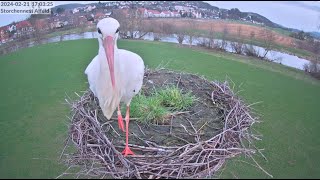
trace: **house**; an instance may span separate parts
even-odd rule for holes
[[[202,18],[202,17],[201,13],[197,12],[192,12],[192,16],[195,18]]]
[[[29,21],[25,20],[23,21],[21,21],[16,24],[17,34],[18,37],[24,35],[30,34],[33,30],[34,32],[34,29]]]
[[[78,8],[74,8],[72,12],[74,14],[79,12],[79,9]]]
[[[171,12],[171,17],[181,17],[180,13],[176,11],[172,11],[174,12]]]
[[[68,18],[64,17],[62,18],[55,18],[51,19],[49,25],[50,29],[60,28],[64,27],[64,24],[67,24],[64,22],[68,20],[65,20]],[[69,22],[67,23],[68,25],[69,23]]]
[[[95,4],[94,6],[88,5],[90,6],[86,6],[84,10],[86,12],[90,12],[95,9],[96,9],[96,8]]]
[[[8,31],[11,32],[16,31],[16,25],[15,24],[11,24],[10,26],[9,24]]]
[[[160,12],[156,10],[147,10],[148,16],[149,17],[160,17]]]
[[[193,10],[195,8],[183,6],[175,6],[175,8],[174,6],[175,10],[185,12]]]
[[[8,31],[9,27],[10,26],[2,26],[4,27],[0,27],[0,41],[1,43],[5,43],[8,42],[9,38],[9,29]]]
[[[64,25],[65,24],[61,21],[56,21],[51,23],[50,24],[50,28],[53,29],[58,28],[62,28]]]
[[[160,13],[160,17],[171,17],[171,12],[167,11],[163,11]]]
[[[105,17],[110,17],[112,13],[113,12],[107,12],[106,14],[105,12]]]

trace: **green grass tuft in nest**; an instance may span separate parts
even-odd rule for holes
[[[144,95],[138,94],[132,101],[130,109],[130,113],[132,117],[138,118],[138,121],[145,123],[148,123],[149,120],[158,121],[156,122],[160,121],[163,122],[166,115],[170,113],[166,108],[162,106],[161,101],[161,99],[157,96],[147,97]]]
[[[169,107],[173,110],[185,110],[191,106],[196,99],[195,96],[192,95],[190,91],[185,94],[182,93],[182,90],[174,86],[170,86],[172,87],[168,87],[165,89],[163,89],[158,92],[157,91],[157,96],[159,96],[162,101],[162,104],[167,107]]]
[[[138,118],[138,121],[144,123],[149,123],[162,124],[168,121],[171,113],[174,111],[178,111],[185,110],[190,107],[191,107],[194,102],[196,98],[190,91],[184,94],[179,88],[173,86],[171,87],[166,87],[165,89],[161,89],[153,92],[151,96],[145,96],[140,93],[136,96],[133,99],[130,106],[130,113],[131,117]]]

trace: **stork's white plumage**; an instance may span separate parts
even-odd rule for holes
[[[130,103],[132,99],[140,90],[142,86],[144,74],[144,62],[140,56],[132,52],[117,48],[117,43],[118,33],[120,25],[118,21],[112,18],[106,18],[98,21],[97,27],[99,35],[98,39],[99,43],[99,50],[98,54],[91,62],[85,70],[85,74],[87,74],[90,87],[91,90],[98,99],[99,104],[104,114],[109,120],[117,107],[118,109],[118,118],[119,128],[124,131],[122,116],[120,110],[120,102],[124,102],[126,104],[127,108],[125,120],[126,120],[126,147],[123,152],[125,156],[133,153],[128,146],[128,137],[129,111]]]

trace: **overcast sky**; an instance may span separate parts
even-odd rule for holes
[[[14,21],[18,21],[23,20],[29,17],[31,15],[27,14],[0,14],[0,26],[3,26],[9,24]],[[78,3],[82,4],[86,4],[94,2],[100,2],[98,1],[53,1],[55,7],[56,6],[63,4]],[[107,1],[99,1],[102,2],[109,2]]]
[[[320,1],[263,1],[205,1],[214,6],[221,8],[229,9],[237,7],[241,11],[250,12],[254,12],[264,16],[274,22],[285,26],[302,30],[307,31],[316,31],[317,24],[320,24]],[[4,14],[0,14],[0,26],[6,25],[14,21],[19,21],[25,19],[30,15],[24,14],[20,15]],[[76,3],[86,4],[93,2],[100,2],[98,1],[54,1],[55,6],[63,4]],[[109,2],[107,1],[100,1],[103,2]]]
[[[277,23],[284,26],[301,30],[308,31],[317,31],[317,24],[320,24],[320,1],[248,1],[244,2],[238,1],[207,1],[210,5],[216,6],[220,8],[230,9],[236,7],[241,11],[248,12],[254,12],[266,17],[273,22]]]

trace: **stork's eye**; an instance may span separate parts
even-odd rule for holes
[[[98,27],[98,33],[101,34],[102,34],[100,29]]]
[[[117,34],[119,31],[119,27],[116,31]]]

